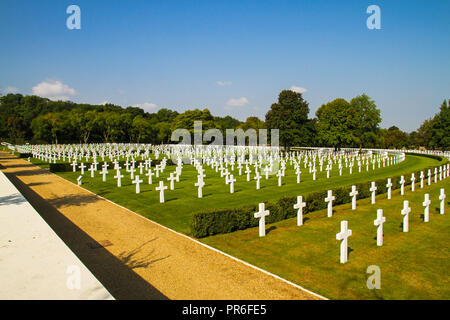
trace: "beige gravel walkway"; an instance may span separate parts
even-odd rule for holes
[[[61,178],[25,161],[0,152],[1,169],[55,231],[116,299],[317,299],[317,297],[274,277],[203,246],[183,236],[166,229],[123,208],[101,198]]]

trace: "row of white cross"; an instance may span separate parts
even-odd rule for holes
[[[347,262],[348,258],[348,239],[352,234],[352,230],[348,229],[348,222],[344,220],[345,221],[341,221],[341,231],[336,236],[336,240],[341,240],[340,257],[340,262],[343,263]],[[265,217],[270,214],[269,210],[265,210],[265,203],[260,203],[258,212],[254,213],[254,217],[259,219],[259,237],[265,237]],[[383,209],[377,209],[377,218],[374,222],[374,225],[377,226],[377,246],[383,246],[383,225],[386,221],[386,219],[383,215]],[[298,196],[293,208],[297,210],[297,225],[299,226],[303,225],[303,210],[306,206],[302,196]],[[409,232],[409,214],[411,211],[408,200],[404,200],[403,207],[401,213],[403,216],[403,232]],[[429,207],[431,203],[428,192],[424,196],[424,201],[422,204],[424,207],[424,222],[429,222]],[[332,203],[335,199],[331,190],[328,190],[328,195],[324,200],[328,202],[327,215],[328,217],[332,217]],[[439,197],[440,203],[440,214],[444,214],[445,202],[446,196],[444,188],[441,188]],[[357,193],[356,186],[352,186],[352,191],[349,193],[352,198],[352,210],[356,210],[356,197]],[[375,204],[375,195],[376,187],[374,182],[372,182],[371,193],[371,203]],[[391,199],[390,190],[392,186],[388,178],[388,187],[389,192],[388,199]]]

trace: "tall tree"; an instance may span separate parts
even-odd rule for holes
[[[324,146],[329,146],[337,149],[345,146],[350,147],[355,145],[360,140],[357,138],[358,122],[357,111],[345,99],[339,98],[323,105],[316,111],[317,121],[316,127],[317,129],[317,142]]]
[[[302,129],[308,121],[309,105],[307,101],[303,99],[302,94],[289,90],[283,90],[278,97],[278,102],[271,105],[270,109],[265,116],[265,124],[268,129],[278,129],[279,133],[280,145],[284,146],[286,149],[294,144],[303,145],[305,141],[302,136]]]
[[[363,146],[366,147],[374,147],[378,144],[379,140],[379,125],[381,121],[380,111],[377,107],[374,101],[369,97],[365,93],[354,98],[350,101],[350,105],[354,108],[356,113],[355,116],[357,119],[357,127],[355,131],[355,136],[360,146],[360,150]]]

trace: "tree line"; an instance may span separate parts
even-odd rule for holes
[[[340,98],[322,105],[316,112],[315,117],[309,118],[309,104],[301,94],[288,90],[283,90],[278,97],[278,101],[270,106],[264,121],[256,117],[250,117],[243,122],[229,116],[221,117],[213,116],[208,109],[201,109],[188,110],[182,113],[163,108],[154,113],[145,112],[142,108],[130,106],[126,108],[112,104],[99,105],[81,104],[68,101],[55,101],[32,95],[10,94],[0,97],[0,139],[17,144],[28,143],[64,143],[127,142],[150,143],[154,144],[169,143],[172,131],[178,128],[184,128],[193,132],[194,121],[202,120],[202,130],[220,129],[225,137],[225,129],[279,129],[280,146],[325,146],[330,147],[415,148],[424,147],[434,149],[450,149],[450,112],[449,101],[445,100],[441,106],[440,111],[432,118],[427,120],[415,131],[407,133],[394,126],[387,129],[380,128],[381,118],[380,111],[373,100],[364,93],[348,101]]]

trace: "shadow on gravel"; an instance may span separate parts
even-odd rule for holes
[[[100,244],[79,228],[48,202],[37,194],[27,186],[14,175],[6,173],[10,180],[63,241],[85,265],[112,295],[115,299],[130,300],[128,299],[147,300],[167,300],[168,298],[133,271],[131,267],[127,266],[124,262],[113,255]],[[123,254],[131,261],[133,261],[134,249],[131,253]],[[98,248],[92,250],[87,244],[98,244]],[[139,259],[135,259],[136,266],[144,265]],[[155,262],[154,259],[144,262],[150,264]]]
[[[48,202],[57,208],[61,208],[69,206],[82,206],[99,201],[99,198],[96,197],[92,195],[87,195],[71,194],[73,195],[69,195],[62,197],[47,199]]]
[[[146,246],[151,242],[152,242],[158,239],[156,238],[150,240],[145,242],[141,245],[134,249],[128,252],[124,252],[120,253],[119,258],[122,262],[132,269],[139,268],[147,268],[153,264],[159,261],[164,260],[170,257],[170,255],[163,257],[157,258],[154,253],[155,253],[155,249],[153,249],[148,253],[144,256],[139,258],[138,255],[144,251]]]

